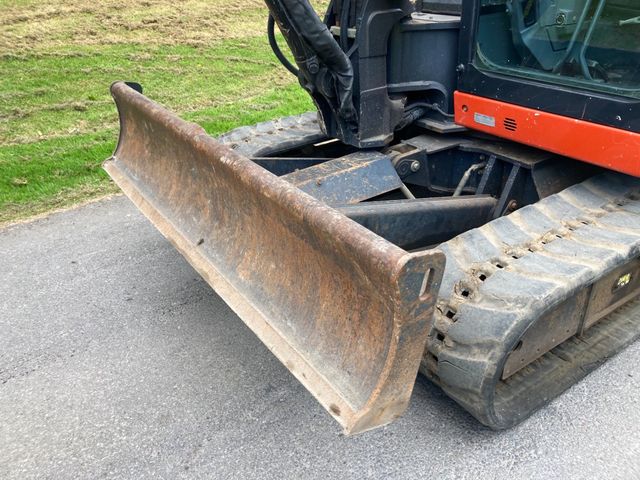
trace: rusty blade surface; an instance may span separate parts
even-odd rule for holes
[[[121,82],[112,85],[112,94],[118,106],[121,126],[119,142],[114,156],[105,162],[105,169],[131,199],[281,361],[350,434],[388,424],[406,409],[427,337],[427,324],[431,318],[444,266],[444,256],[438,251],[407,253],[211,138],[198,126],[182,120]]]

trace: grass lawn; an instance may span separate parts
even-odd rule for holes
[[[231,5],[225,0],[198,0],[175,2],[156,0],[129,2],[123,0],[38,2],[31,0],[0,0],[0,126],[0,224],[115,192],[117,188],[101,169],[101,164],[113,151],[117,137],[117,113],[109,94],[109,85],[116,80],[134,80],[144,85],[146,95],[171,109],[184,118],[199,123],[212,135],[243,125],[312,109],[312,104],[293,76],[281,67],[270,50],[265,34],[266,10],[261,0],[247,0]]]

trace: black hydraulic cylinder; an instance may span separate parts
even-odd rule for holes
[[[411,200],[398,200],[363,202],[358,204],[339,207],[340,211],[348,217],[389,241],[405,249],[411,249],[435,245],[448,240],[466,231],[480,226],[487,222],[497,202],[495,198],[487,195],[469,195],[471,196],[426,198]]]

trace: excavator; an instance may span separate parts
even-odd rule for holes
[[[119,112],[120,134],[116,150],[103,166],[124,192],[349,435],[394,422],[406,410],[418,374],[428,378],[481,423],[495,430],[513,427],[640,337],[640,1],[628,0],[332,0],[322,18],[307,0],[265,0],[268,8],[267,37],[276,56],[312,99],[317,111],[238,128],[215,138],[144,96],[137,82],[116,82],[110,88]]]

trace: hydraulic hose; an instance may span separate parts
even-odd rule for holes
[[[265,0],[274,19],[281,28],[299,66],[302,74],[310,81],[316,81],[315,76],[319,70],[318,59],[327,69],[333,78],[337,107],[340,116],[347,122],[355,122],[357,118],[356,111],[353,105],[353,85],[354,77],[353,68],[350,61],[345,53],[336,42],[326,26],[310,4],[308,0]]]
[[[298,78],[299,73],[299,69],[294,66],[284,54],[280,48],[277,42],[275,35],[275,21],[272,15],[269,14],[267,25],[267,31],[269,43],[274,53],[282,65],[290,72]]]
[[[411,110],[415,108],[426,108],[434,111],[447,118],[454,118],[455,116],[444,111],[440,106],[435,103],[420,102],[416,102],[410,104],[405,107],[407,111]]]

